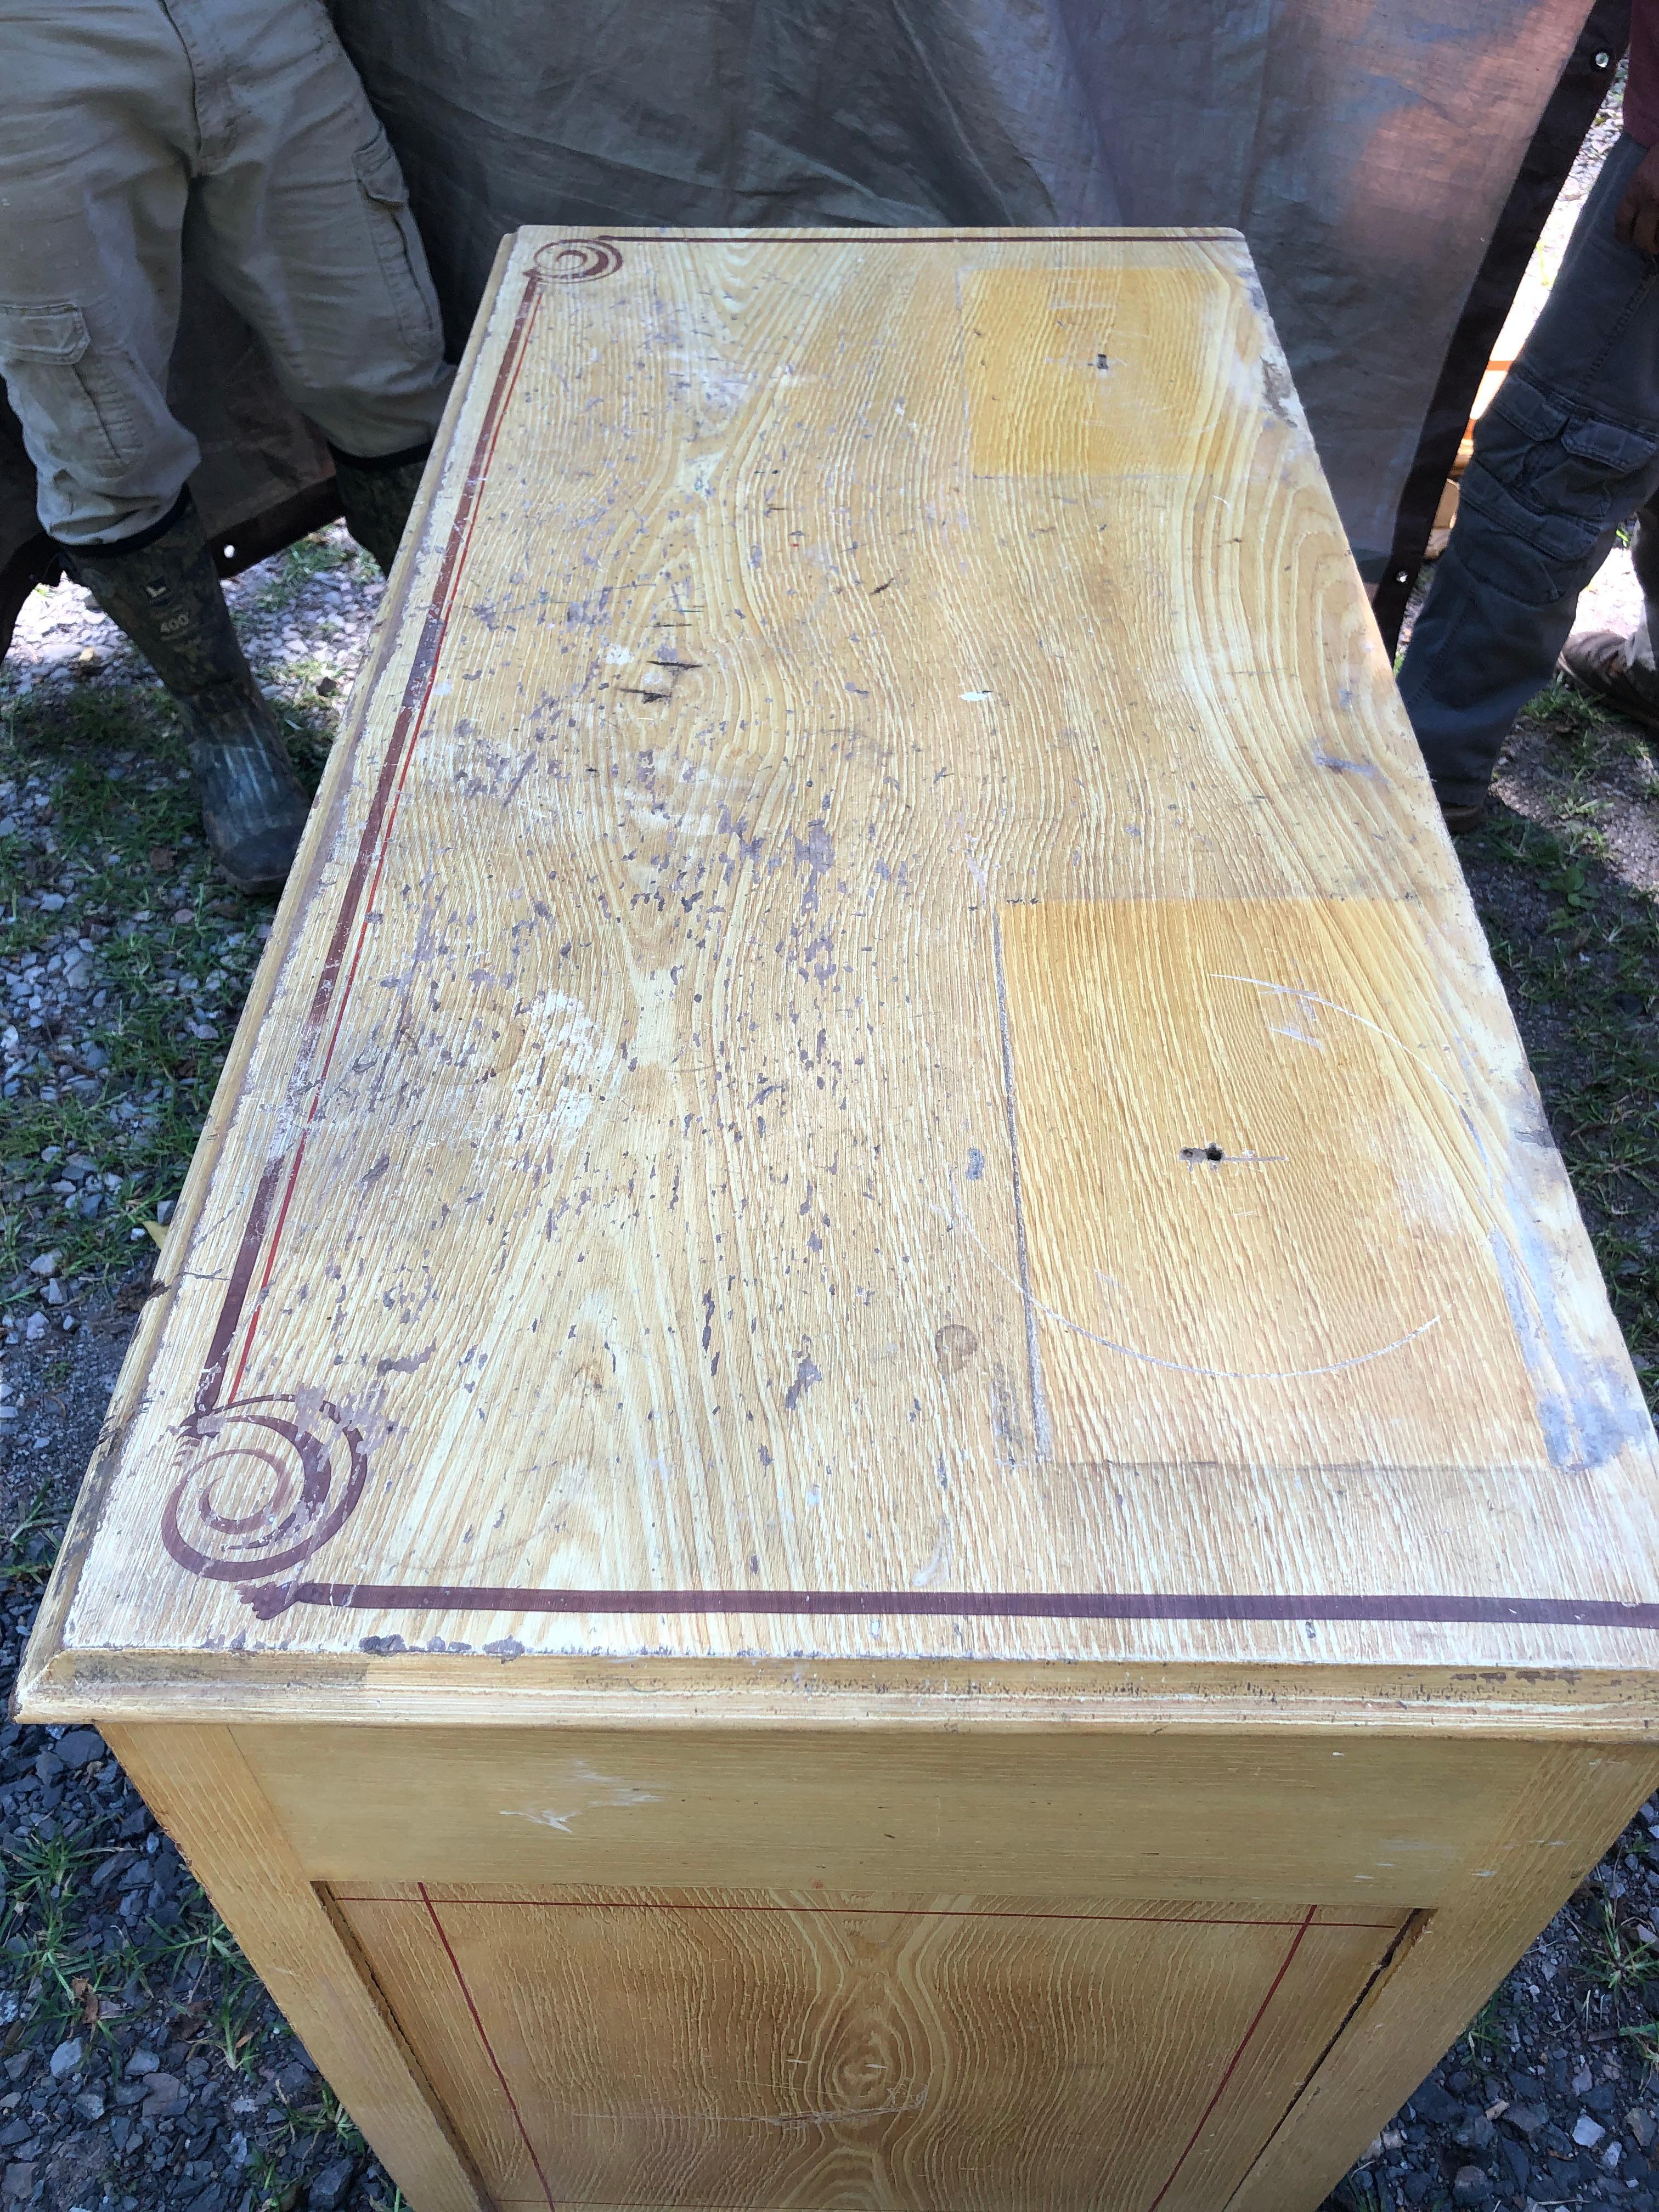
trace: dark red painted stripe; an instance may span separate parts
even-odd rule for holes
[[[841,242],[885,246],[1043,242],[1063,251],[1068,246],[1106,242],[1180,242],[1233,240],[1238,234],[1219,227],[1171,228],[1089,229],[1059,237],[1056,228],[1024,230],[927,231],[910,235],[896,234],[878,228],[834,229],[800,238],[781,236],[773,232],[748,230],[703,232],[617,228],[591,234],[604,242],[623,240],[635,246],[694,243],[778,245]],[[573,238],[568,243],[579,246],[583,240]]]
[[[1382,1593],[1349,1595],[1116,1592],[1085,1593],[883,1590],[826,1591],[779,1589],[551,1589],[507,1586],[410,1585],[303,1581],[291,1585],[244,1585],[243,1598],[266,1618],[298,1605],[368,1611],[840,1617],[955,1617],[1117,1620],[1310,1621],[1489,1625],[1659,1631],[1659,1603]]]
[[[487,1906],[603,1911],[661,1911],[682,1913],[738,1913],[920,1918],[948,1917],[1182,1927],[1306,1928],[1306,1918],[1252,1918],[1178,1914],[1065,1912],[969,1908],[836,1906],[805,1902],[799,1905],[732,1902],[709,1903],[650,1899],[541,1899],[471,1893],[441,1900],[447,1907]],[[1396,1933],[1404,1917],[1382,1923],[1316,1919],[1313,1932],[1331,1929]],[[332,1889],[330,1893],[341,1904],[413,1905],[405,1893],[347,1894]],[[420,1885],[422,1899],[428,1899],[425,1886]]]
[[[225,1367],[246,1308],[248,1289],[270,1230],[258,1298],[270,1285],[278,1248],[362,955],[365,933],[359,919],[379,883],[398,805],[430,696],[456,591],[477,517],[478,501],[509,399],[521,368],[542,289],[533,275],[527,280],[491,390],[381,767],[288,1083],[286,1101],[292,1110],[310,1093],[300,1134],[290,1152],[268,1161],[248,1217],[198,1388],[197,1412],[214,1411],[223,1394]],[[228,1393],[234,1398],[250,1356],[260,1304],[258,1297]],[[343,987],[339,981],[354,927],[358,933]],[[273,1227],[271,1202],[287,1170]]]

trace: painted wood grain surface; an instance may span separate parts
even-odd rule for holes
[[[167,1294],[125,1373],[106,1446],[28,1665],[28,1711],[297,1710],[417,1713],[426,1691],[510,1706],[509,1658],[550,1664],[647,1717],[656,1689],[729,1680],[787,1703],[797,1680],[871,1691],[932,1665],[1098,1692],[1134,1668],[1246,1672],[1264,1717],[1354,1675],[1571,1712],[1617,1676],[1628,1726],[1650,1711],[1659,1599],[1655,1440],[1240,241],[1228,234],[525,234],[503,263],[409,548],[167,1246]]]
[[[421,2050],[500,2204],[724,2203],[945,2212],[1024,2204],[1208,2212],[1231,2193],[1261,2140],[1264,2114],[1286,2107],[1401,1931],[1401,1917],[1147,1903],[1107,1911],[1089,1899],[938,1896],[897,1901],[805,1893],[590,1890],[505,1891],[426,1885],[406,1891],[338,1893],[335,1900]]]

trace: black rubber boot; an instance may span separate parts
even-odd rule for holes
[[[353,457],[331,446],[345,523],[352,537],[373,556],[384,574],[389,574],[404,532],[431,449],[431,442],[380,459]]]
[[[210,846],[224,873],[244,892],[269,892],[279,889],[287,876],[309,808],[294,773],[273,711],[256,685],[234,632],[198,518],[186,491],[169,515],[152,529],[112,544],[58,548],[66,566],[144,656],[180,708],[186,724],[197,790]]]

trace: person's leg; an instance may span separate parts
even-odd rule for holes
[[[0,0],[3,123],[0,130],[0,368],[37,473],[42,526],[66,547],[143,531],[168,513],[200,457],[196,441],[167,409],[165,385],[179,315],[180,236],[188,181],[187,159],[171,125],[188,124],[189,79],[182,52],[155,0],[84,0],[69,8],[51,0]]]
[[[70,570],[147,659],[183,713],[210,844],[226,872],[245,890],[273,889],[284,877],[307,813],[275,719],[242,657],[185,485],[200,451],[167,406],[166,380],[179,318],[181,228],[198,140],[191,69],[165,9],[152,0],[0,0],[5,121],[0,137],[0,365],[38,474],[40,517]]]
[[[187,47],[214,41],[229,63],[222,92],[228,126],[197,182],[186,224],[186,246],[264,340],[287,394],[321,429],[331,447],[349,529],[389,568],[453,376],[445,362],[438,307],[395,155],[318,0],[170,0]]]
[[[1481,418],[1454,527],[1401,669],[1401,691],[1449,823],[1462,828],[1478,816],[1504,738],[1526,702],[1549,680],[1571,629],[1579,593],[1605,557],[1619,526],[1659,489],[1659,264],[1613,238],[1613,211],[1644,150],[1621,137],[1588,200],[1550,296],[1509,376]]]
[[[307,816],[308,804],[294,773],[275,715],[253,679],[235,634],[199,519],[186,490],[163,520],[150,529],[112,544],[77,544],[70,556],[74,573],[155,668],[181,710],[190,740],[191,764],[209,844],[221,866],[238,887],[252,893],[276,890],[285,879]]]

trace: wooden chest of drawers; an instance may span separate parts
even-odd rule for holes
[[[507,243],[387,609],[230,1062],[25,1670],[24,1715],[101,1726],[417,2212],[555,2205],[858,2212],[1310,2212],[1659,1779],[1655,1441],[1240,240],[1229,233],[528,233]]]

